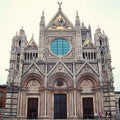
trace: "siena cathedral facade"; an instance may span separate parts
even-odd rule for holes
[[[111,112],[113,116],[116,115],[115,98],[113,83],[114,83],[112,71],[111,60],[111,56],[109,47],[109,43],[107,35],[98,27],[94,33],[94,37],[92,40],[91,26],[86,27],[83,23],[80,22],[78,12],[76,12],[75,21],[75,25],[73,25],[64,13],[61,7],[60,3],[58,10],[51,20],[48,25],[45,25],[44,11],[42,14],[39,26],[39,44],[36,43],[33,36],[30,40],[27,40],[25,32],[23,28],[13,37],[11,46],[9,71],[7,83],[8,85],[6,99],[6,110],[4,116],[6,118],[33,119],[74,119],[83,118],[94,119],[94,115],[100,112],[104,113],[106,112]]]

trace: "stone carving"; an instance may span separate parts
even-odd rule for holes
[[[93,85],[92,81],[90,80],[83,80],[81,83],[81,87],[92,87]]]
[[[36,88],[40,87],[40,83],[36,80],[32,80],[28,82],[27,87],[31,87]]]
[[[55,83],[54,87],[66,87],[67,85],[64,79],[60,78],[56,80]]]

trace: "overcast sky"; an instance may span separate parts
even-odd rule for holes
[[[34,34],[34,36],[36,43],[38,43],[39,33],[39,23],[42,12],[43,10],[45,14],[45,18],[46,26],[49,22],[54,16],[58,10],[58,6],[57,1],[59,0],[0,0],[0,42],[1,40],[0,49],[0,84],[5,84],[7,80],[7,76],[8,74],[6,70],[5,72],[6,67],[7,69],[9,68],[10,52],[12,39],[16,32],[20,30],[23,25],[23,27],[26,33],[28,41],[31,39],[32,34]],[[100,26],[101,30],[104,30],[106,35],[108,36],[112,59],[112,67],[116,67],[113,71],[114,78],[114,82],[115,90],[120,90],[120,38],[120,0],[60,0],[63,2],[62,5],[62,9],[64,13],[74,25],[75,21],[76,12],[77,10],[80,18],[80,21],[84,23],[87,27],[90,23],[92,30],[92,34],[93,34],[92,38],[94,38],[94,33],[96,29]]]

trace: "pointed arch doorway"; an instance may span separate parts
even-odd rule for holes
[[[67,99],[66,94],[54,94],[54,119],[67,119]]]

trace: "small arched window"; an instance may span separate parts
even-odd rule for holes
[[[25,60],[27,59],[27,53],[24,54]]]
[[[93,53],[91,51],[91,59],[93,59]]]
[[[96,59],[96,53],[94,51],[94,59]]]
[[[38,53],[36,53],[36,59],[38,57]]]
[[[102,46],[102,40],[100,38],[100,46]]]
[[[90,53],[88,51],[88,57],[90,60]]]
[[[83,51],[83,57],[85,60],[85,53]]]
[[[21,39],[19,42],[19,46],[21,49]]]

